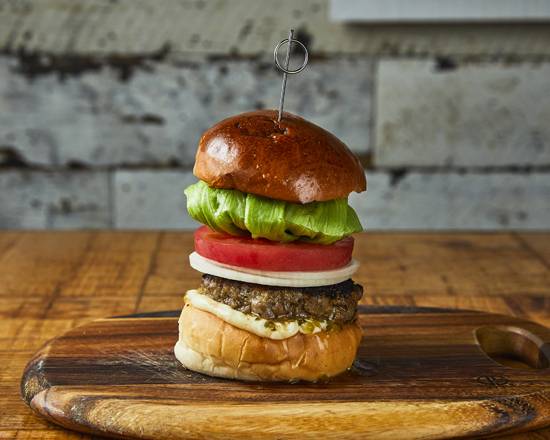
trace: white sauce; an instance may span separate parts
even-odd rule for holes
[[[232,325],[241,329],[262,337],[278,340],[286,339],[298,333],[311,334],[326,330],[328,325],[328,321],[316,322],[308,320],[301,324],[297,321],[288,321],[282,322],[270,321],[256,316],[243,313],[233,309],[227,305],[218,302],[205,295],[200,294],[197,290],[189,290],[185,296],[185,303],[189,304],[198,309],[211,313],[219,318]]]

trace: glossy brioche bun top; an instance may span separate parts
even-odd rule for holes
[[[357,157],[336,137],[320,127],[297,116],[285,112],[281,121],[277,122],[277,110],[264,110],[245,113],[228,118],[216,124],[204,133],[199,144],[193,174],[213,188],[234,189],[274,199],[292,202],[306,203],[347,197],[352,191],[361,192],[366,189],[366,181],[363,169]]]

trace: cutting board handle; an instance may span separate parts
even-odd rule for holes
[[[475,330],[476,339],[482,351],[490,358],[494,361],[504,366],[523,369],[529,368],[535,370],[541,370],[549,368],[550,364],[550,336],[548,332],[538,326],[533,326],[529,329],[523,327],[511,325],[498,325],[496,326],[484,326]]]

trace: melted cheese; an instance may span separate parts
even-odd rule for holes
[[[298,333],[310,334],[320,332],[326,330],[329,324],[326,320],[320,322],[309,320],[303,322],[293,321],[286,321],[282,322],[274,321],[270,321],[256,316],[243,313],[233,309],[227,305],[216,301],[205,295],[201,294],[196,290],[189,290],[185,296],[185,303],[191,305],[196,308],[213,314],[219,318],[232,325],[241,329],[262,337],[278,340],[286,339],[291,337]]]
[[[324,271],[298,271],[290,272],[268,271],[258,270],[224,264],[204,257],[193,251],[189,256],[190,265],[196,270],[208,274],[238,281],[259,284],[274,286],[297,287],[309,287],[331,285],[342,282],[350,278],[357,270],[359,266],[357,260],[352,260],[349,264],[342,268]]]

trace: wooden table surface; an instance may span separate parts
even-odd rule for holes
[[[57,428],[34,416],[19,397],[19,380],[24,366],[33,353],[46,341],[75,326],[96,318],[137,312],[180,309],[185,290],[198,286],[200,275],[189,267],[186,256],[192,251],[192,234],[184,232],[131,232],[81,231],[75,232],[0,232],[0,439],[86,439],[91,437]],[[355,255],[362,265],[355,279],[365,286],[364,304],[452,307],[482,310],[528,318],[550,327],[550,233],[366,233],[357,237]],[[550,439],[550,429],[506,438],[511,439]]]

